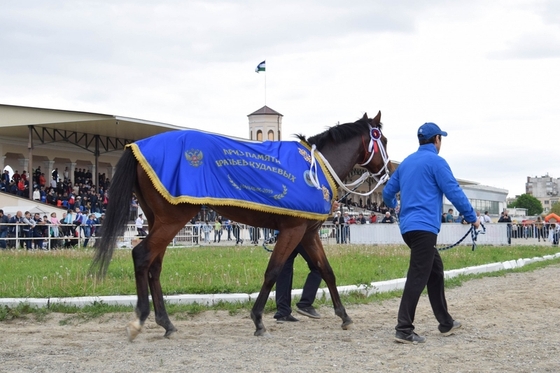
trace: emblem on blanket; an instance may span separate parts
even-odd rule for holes
[[[325,219],[330,212],[336,185],[318,156],[312,157],[309,148],[304,144],[293,141],[273,141],[259,142],[239,140],[220,135],[191,130],[183,130],[164,133],[128,145],[143,168],[147,172],[155,187],[169,202],[175,204],[185,202],[197,204],[220,205],[229,205],[282,214],[313,219]]]
[[[201,165],[202,163],[203,154],[200,150],[196,149],[191,149],[185,152],[185,154],[186,159],[187,159],[191,165],[192,166],[197,167]]]

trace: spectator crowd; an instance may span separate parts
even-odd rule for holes
[[[0,180],[0,192],[12,194],[22,198],[29,198],[29,187],[33,189],[32,200],[66,210],[60,218],[55,211],[48,215],[43,215],[36,213],[17,211],[14,215],[6,214],[0,208],[0,248],[15,247],[24,248],[28,250],[77,246],[79,238],[84,246],[88,245],[91,237],[95,236],[96,230],[103,218],[108,201],[107,190],[111,184],[104,174],[98,174],[99,186],[94,185],[91,170],[84,168],[75,168],[72,183],[67,166],[61,173],[56,167],[52,172],[51,176],[47,178],[39,166],[30,175],[25,170],[20,174],[17,169],[12,175],[5,169]]]
[[[20,174],[17,169],[11,177],[9,172],[5,170],[0,181],[0,192],[9,193],[24,198],[29,198],[29,188],[33,188],[32,199],[51,205],[66,209],[73,209],[78,208],[82,211],[87,210],[94,213],[101,213],[105,210],[107,203],[107,198],[106,191],[110,185],[110,180],[103,174],[98,174],[99,186],[94,185],[92,175],[90,170],[85,168],[76,168],[72,183],[67,166],[61,174],[56,167],[48,179],[39,166],[30,176],[25,170]]]

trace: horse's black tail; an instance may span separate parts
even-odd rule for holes
[[[108,204],[105,213],[105,217],[100,230],[101,239],[96,240],[95,247],[95,253],[92,264],[90,268],[90,273],[97,273],[97,275],[103,277],[106,273],[112,257],[116,244],[117,238],[123,234],[125,229],[125,224],[128,222],[132,195],[134,186],[137,181],[137,161],[130,148],[126,148],[122,156],[116,166],[116,172],[111,182],[108,197]]]

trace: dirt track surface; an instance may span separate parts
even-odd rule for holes
[[[254,327],[247,313],[231,316],[225,312],[209,311],[187,320],[172,320],[179,331],[170,339],[163,339],[163,329],[156,325],[151,314],[144,330],[133,343],[128,342],[124,330],[128,321],[133,319],[133,314],[110,314],[100,319],[59,325],[68,316],[59,314],[50,315],[46,321],[18,320],[0,323],[0,372],[293,372],[362,372],[366,371],[377,372],[556,372],[560,370],[560,330],[557,325],[560,315],[560,266],[552,266],[535,272],[509,274],[503,277],[472,280],[457,288],[447,291],[450,313],[464,325],[455,335],[447,337],[440,336],[426,296],[420,300],[415,323],[417,332],[427,337],[426,344],[402,345],[393,341],[399,298],[375,304],[348,307],[347,311],[354,321],[353,329],[345,331],[340,328],[341,321],[329,307],[318,309],[324,318],[315,321],[301,316],[298,323],[276,324],[271,314],[265,314],[265,322],[271,337],[253,337]]]

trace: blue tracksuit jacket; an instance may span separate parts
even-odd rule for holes
[[[469,201],[453,175],[448,163],[437,154],[437,150],[434,144],[420,145],[418,151],[410,155],[401,163],[384,188],[383,193],[383,200],[388,207],[393,208],[397,206],[396,194],[400,191],[400,229],[402,234],[410,231],[421,230],[438,234],[440,230],[443,199],[443,193],[463,216],[467,222],[472,223],[476,221],[476,214]]]

